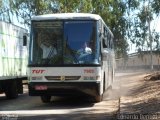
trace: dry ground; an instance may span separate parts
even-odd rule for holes
[[[86,102],[78,99],[79,100],[69,99],[53,100],[53,102],[46,104],[41,103],[39,97],[34,97],[28,96],[28,91],[25,87],[25,94],[21,95],[18,99],[12,100],[4,100],[5,97],[1,97],[0,102],[0,119],[5,119],[6,115],[11,115],[6,120],[12,120],[15,118],[15,120],[117,120],[160,120],[160,73],[139,71],[138,72],[134,71],[129,71],[121,73],[117,73],[115,82],[114,82],[112,91],[105,93],[103,101],[95,104]],[[10,118],[14,115],[17,115],[12,118]],[[18,119],[16,117],[18,115]]]
[[[150,73],[140,74],[135,76],[124,78],[121,83],[121,87],[124,88],[128,89],[126,94],[121,96],[120,99],[120,109],[118,113],[117,119],[128,120],[160,120],[160,72],[148,72]],[[128,84],[125,84],[126,83]]]

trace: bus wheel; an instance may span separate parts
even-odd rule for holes
[[[6,86],[5,94],[8,100],[9,99],[13,99],[18,97],[18,93],[16,80],[12,80],[14,81],[8,81],[8,84]]]
[[[49,103],[51,99],[51,96],[41,96],[41,99],[43,103]]]
[[[103,95],[96,95],[94,98],[94,102],[101,102],[103,98]]]

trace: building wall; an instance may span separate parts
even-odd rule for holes
[[[117,69],[138,69],[140,68],[145,69],[149,69],[150,67],[151,62],[151,58],[150,54],[144,54],[143,56],[137,55],[139,54],[136,54],[132,55],[128,55],[130,56],[126,59],[123,58],[117,59],[116,60]],[[153,64],[154,69],[160,69],[160,54],[153,54],[153,60],[152,58]]]

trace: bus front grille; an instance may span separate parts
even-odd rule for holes
[[[44,77],[48,80],[63,80],[61,81],[66,80],[79,80],[81,76],[46,76]]]

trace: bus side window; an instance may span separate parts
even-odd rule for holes
[[[106,41],[108,41],[107,37],[108,33],[107,29],[104,27],[104,31],[103,40],[103,48],[107,48],[108,46],[108,42]]]
[[[114,49],[114,37],[112,37],[112,49]]]
[[[107,41],[104,37],[102,40],[103,48],[107,48],[107,43],[106,45]]]
[[[110,41],[110,48],[113,49],[113,38],[111,38]]]
[[[108,43],[108,48],[110,48],[110,41],[111,37],[109,33],[108,33],[107,37]]]

